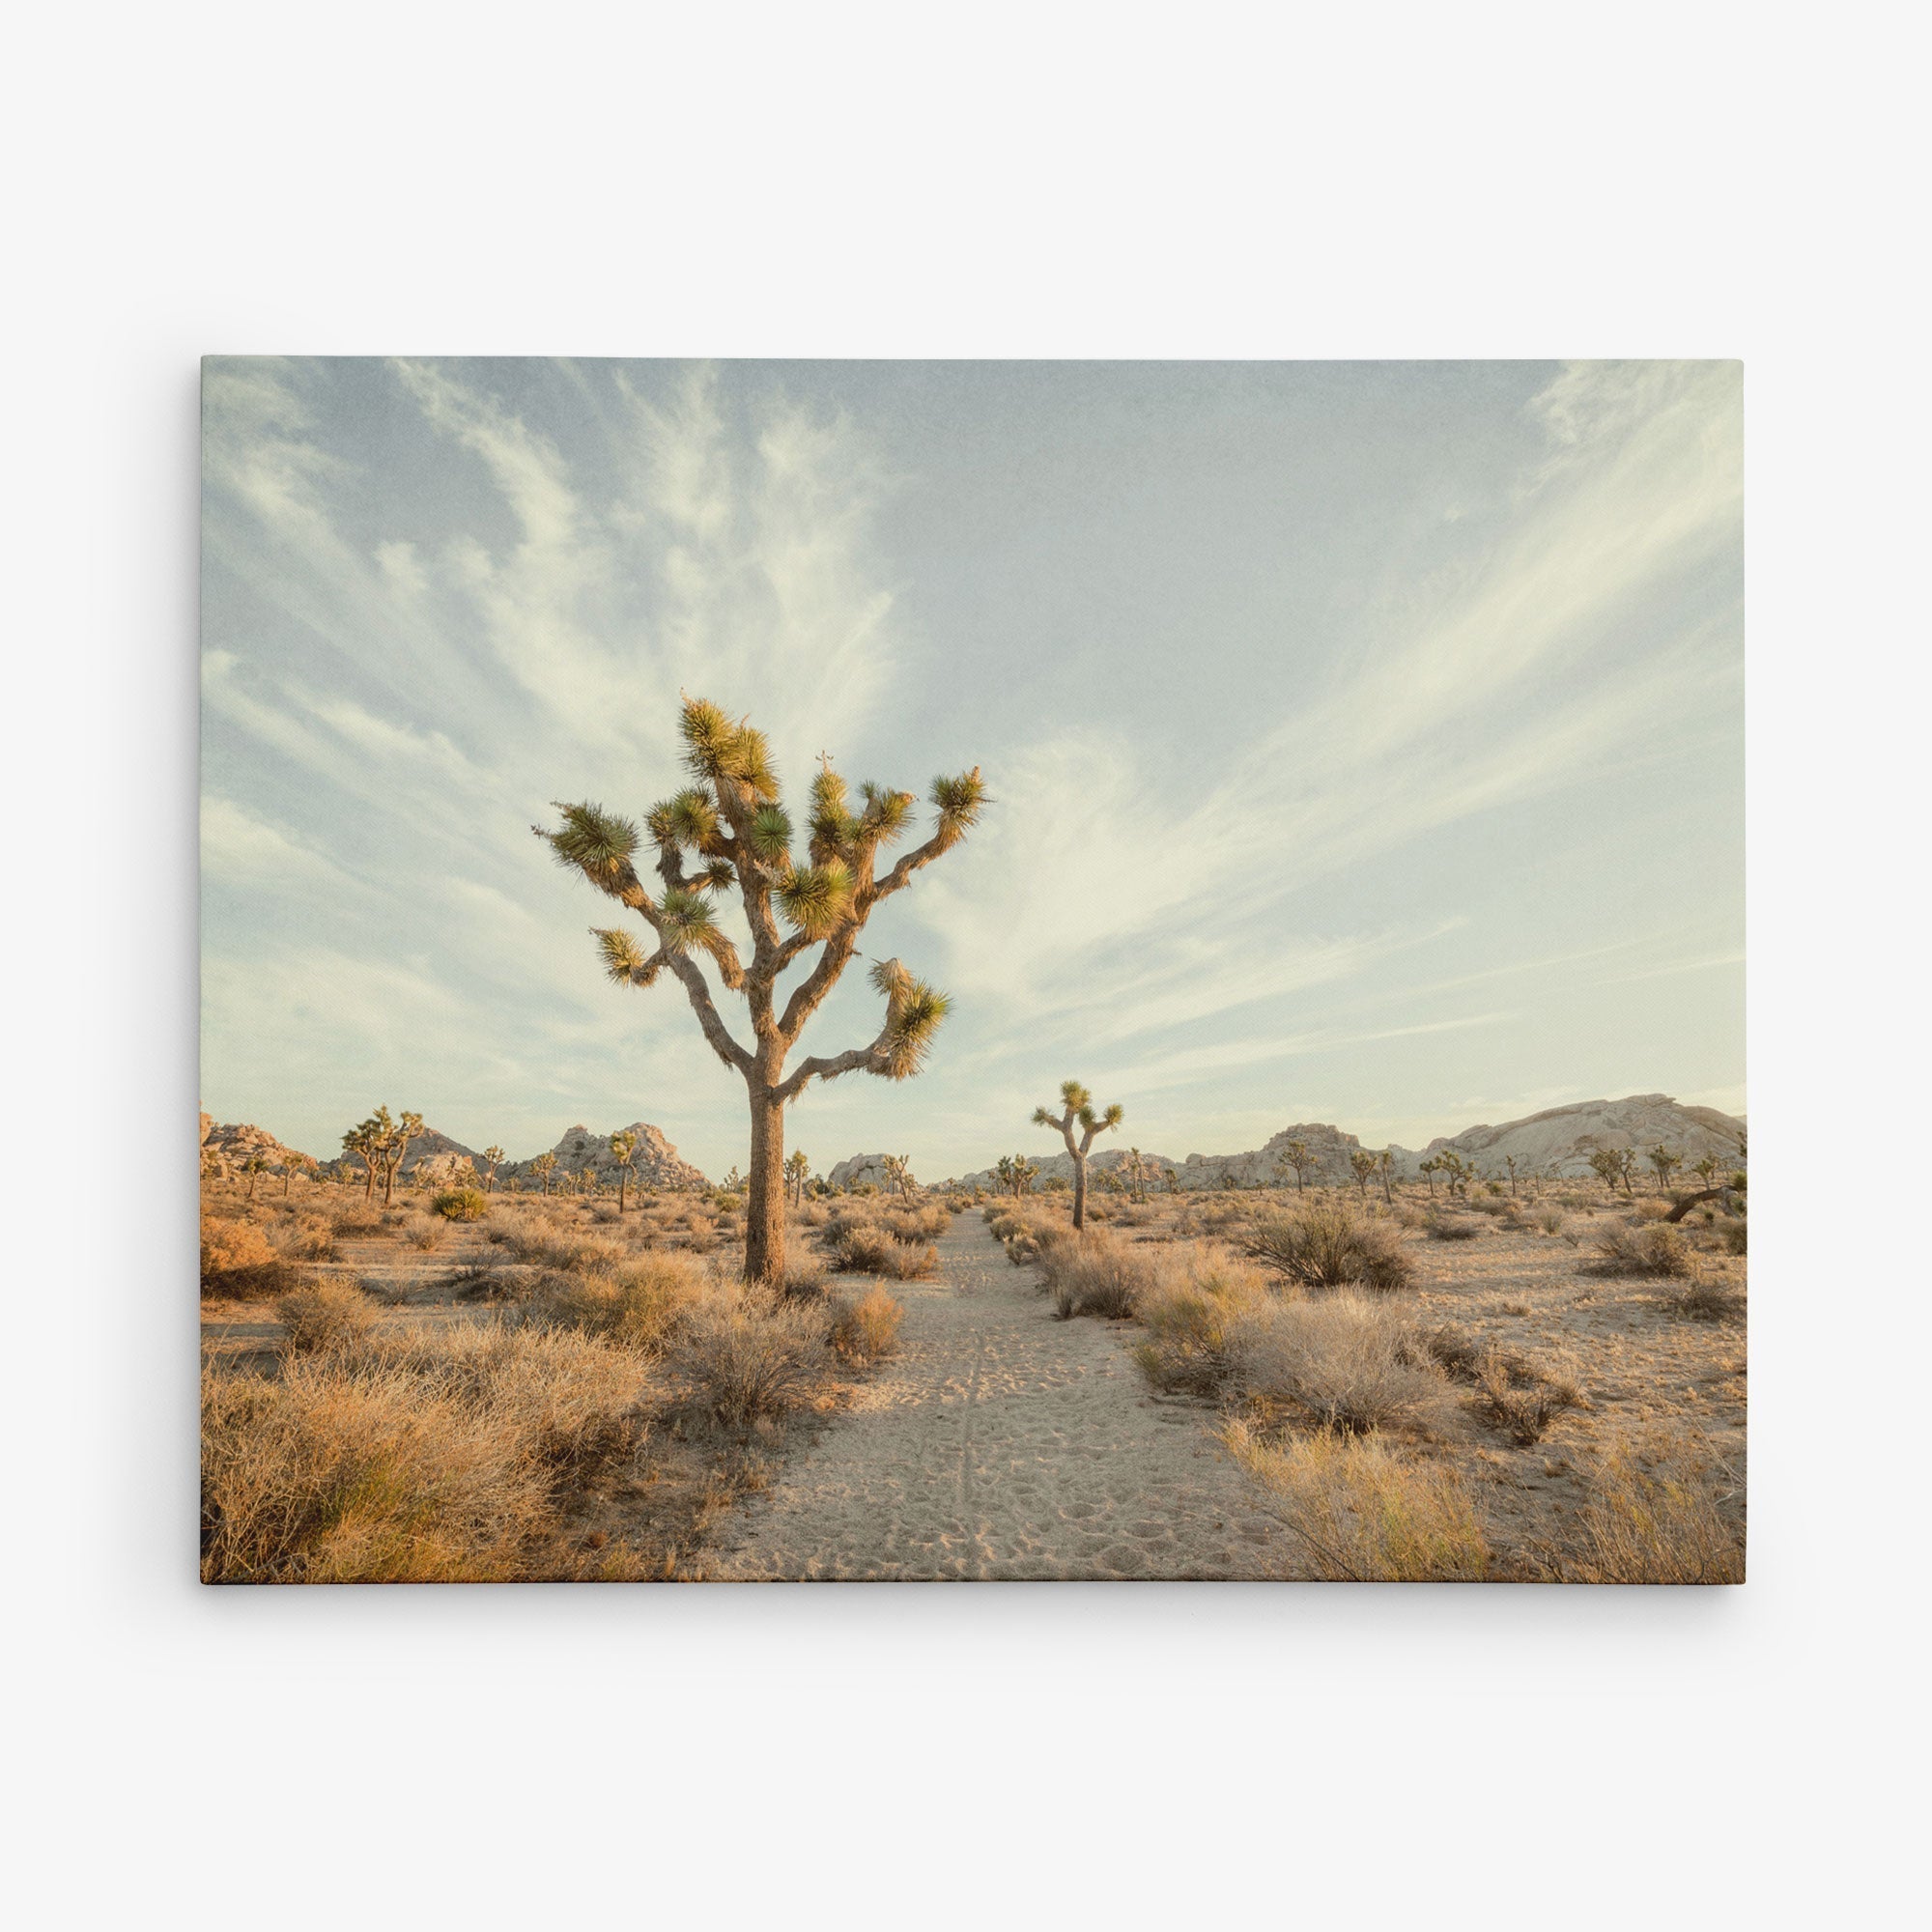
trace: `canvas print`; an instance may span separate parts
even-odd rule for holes
[[[1735,362],[718,362],[213,356],[203,366],[202,691],[201,1575],[210,1583],[1038,1579],[1720,1584],[1745,1577],[1747,1184],[1744,1043],[1742,370]]]

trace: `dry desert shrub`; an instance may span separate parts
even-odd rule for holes
[[[1641,1223],[1664,1222],[1672,1210],[1672,1203],[1658,1197],[1650,1196],[1637,1200],[1631,1210],[1632,1217]]]
[[[1425,1216],[1425,1232],[1428,1238],[1446,1241],[1458,1241],[1475,1238],[1484,1232],[1484,1223],[1467,1215],[1431,1211]]]
[[[1560,1236],[1564,1231],[1565,1217],[1561,1210],[1554,1208],[1546,1208],[1538,1209],[1533,1217],[1534,1223],[1543,1234],[1553,1236]]]
[[[431,1252],[440,1244],[444,1234],[443,1228],[438,1225],[431,1224],[408,1230],[406,1238],[411,1246],[421,1252]]]
[[[1676,1283],[1665,1293],[1665,1304],[1669,1311],[1690,1320],[1716,1322],[1736,1319],[1744,1313],[1746,1297],[1727,1275],[1712,1270],[1699,1269]]]
[[[1343,1293],[1304,1302],[1275,1299],[1244,1309],[1231,1323],[1227,1341],[1232,1386],[1262,1413],[1285,1415],[1342,1435],[1357,1435],[1398,1424],[1425,1431],[1441,1423],[1452,1406],[1447,1381],[1409,1322],[1387,1305],[1354,1293]]]
[[[1745,1578],[1745,1542],[1741,1519],[1726,1509],[1738,1501],[1727,1472],[1705,1451],[1673,1442],[1653,1450],[1625,1441],[1613,1444],[1595,1471],[1590,1497],[1581,1514],[1582,1548],[1579,1557],[1563,1571],[1571,1580],[1611,1583],[1735,1583]]]
[[[1719,1232],[1720,1242],[1725,1252],[1734,1257],[1744,1257],[1747,1251],[1747,1221],[1741,1219],[1726,1220],[1721,1226]]]
[[[876,1283],[854,1302],[840,1297],[833,1303],[829,1339],[833,1349],[845,1360],[860,1367],[884,1359],[895,1348],[903,1317],[903,1305]]]
[[[639,1358],[585,1338],[553,1331],[495,1328],[422,1334],[360,1355],[328,1353],[292,1358],[279,1378],[203,1376],[203,1578],[210,1581],[497,1580],[561,1575],[558,1470],[591,1446],[629,1442],[643,1387]]]
[[[1557,1416],[1571,1409],[1589,1406],[1580,1387],[1572,1375],[1532,1366],[1500,1350],[1488,1350],[1479,1357],[1474,1378],[1479,1412],[1518,1446],[1529,1446],[1541,1440]]]
[[[490,1210],[489,1201],[483,1190],[476,1188],[452,1188],[438,1193],[430,1204],[430,1211],[449,1221],[474,1222],[485,1218]]]
[[[828,1285],[826,1272],[820,1260],[809,1251],[788,1249],[780,1277],[770,1285],[781,1300],[812,1304],[826,1296]]]
[[[1391,1220],[1370,1220],[1341,1202],[1315,1202],[1296,1211],[1260,1220],[1242,1241],[1243,1251],[1262,1265],[1302,1286],[1331,1288],[1356,1284],[1385,1293],[1407,1287],[1414,1266],[1403,1246],[1400,1232]]]
[[[764,1416],[780,1416],[809,1402],[824,1371],[827,1345],[820,1314],[750,1292],[738,1297],[715,1296],[696,1308],[682,1334],[672,1359],[694,1381],[705,1406],[724,1423],[740,1426]]]
[[[544,1274],[531,1302],[531,1313],[539,1320],[577,1329],[653,1355],[661,1352],[711,1291],[711,1279],[700,1262],[689,1256],[668,1251],[628,1259],[597,1272]]]
[[[326,1262],[336,1258],[335,1232],[329,1223],[317,1217],[301,1216],[269,1231],[269,1239],[281,1255],[294,1262]]]
[[[873,1225],[847,1222],[839,1225],[829,1249],[834,1267],[842,1272],[868,1272],[901,1280],[921,1279],[930,1275],[937,1268],[937,1250],[927,1242],[901,1239]]]
[[[1593,1272],[1609,1275],[1626,1275],[1680,1279],[1690,1275],[1695,1267],[1695,1257],[1678,1228],[1657,1224],[1632,1225],[1627,1223],[1613,1226],[1596,1239],[1597,1262],[1587,1264]]]
[[[1178,1257],[1165,1258],[1138,1298],[1136,1313],[1148,1335],[1134,1351],[1147,1379],[1162,1390],[1207,1396],[1219,1394],[1231,1375],[1230,1333],[1243,1314],[1265,1303],[1272,1295],[1268,1277],[1252,1263],[1220,1249],[1182,1249]]]
[[[204,1295],[253,1298],[284,1293],[299,1279],[299,1273],[270,1243],[261,1228],[251,1222],[210,1216],[203,1218],[200,1234],[200,1282]]]
[[[623,1251],[612,1243],[584,1235],[557,1229],[548,1218],[531,1217],[529,1224],[514,1233],[508,1244],[517,1261],[560,1273],[579,1273],[609,1270],[625,1259]]]
[[[346,1282],[332,1280],[301,1284],[284,1294],[276,1302],[276,1315],[284,1326],[286,1350],[297,1354],[325,1352],[352,1348],[366,1338],[377,1321],[375,1313],[362,1290]]]
[[[1229,1423],[1223,1435],[1236,1461],[1262,1489],[1271,1511],[1297,1540],[1320,1579],[1342,1581],[1475,1581],[1487,1576],[1490,1557],[1486,1539],[1472,1501],[1452,1470],[1403,1457],[1379,1437],[1323,1434],[1272,1443],[1239,1420]]]
[[[1135,1314],[1141,1296],[1157,1277],[1153,1258],[1103,1231],[1092,1230],[1043,1244],[1039,1257],[1044,1281],[1053,1297],[1056,1315],[1063,1320],[1085,1314],[1122,1320]]]
[[[383,1224],[380,1214],[359,1206],[335,1215],[333,1222],[333,1234],[338,1238],[366,1238],[382,1234]]]

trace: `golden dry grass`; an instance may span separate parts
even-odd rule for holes
[[[833,1306],[829,1337],[832,1348],[842,1359],[865,1367],[882,1360],[894,1350],[904,1316],[903,1305],[878,1284],[854,1300],[838,1299]]]
[[[1620,1439],[1601,1458],[1581,1519],[1581,1552],[1559,1572],[1569,1580],[1610,1583],[1675,1584],[1737,1583],[1745,1579],[1745,1543],[1740,1500],[1728,1473],[1706,1449],[1679,1442],[1648,1446]]]
[[[1278,1520],[1288,1529],[1307,1574],[1321,1580],[1396,1582],[1482,1580],[1490,1572],[1491,1554],[1477,1510],[1454,1470],[1402,1456],[1378,1436],[1340,1436],[1327,1433],[1272,1442],[1239,1419],[1228,1423],[1222,1435],[1236,1462],[1253,1478]]]

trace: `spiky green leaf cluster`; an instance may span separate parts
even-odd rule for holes
[[[888,998],[888,1012],[884,1037],[887,1076],[898,1081],[918,1073],[950,1009],[949,998],[923,980],[913,977],[895,958],[874,964],[870,976],[874,987]]]
[[[861,784],[861,792],[866,802],[866,809],[859,822],[859,836],[873,838],[879,845],[891,845],[903,834],[914,801],[911,794],[867,781]]]
[[[703,852],[709,851],[720,836],[720,822],[715,806],[702,790],[692,787],[681,790],[653,812],[653,831],[660,843]],[[664,836],[658,836],[658,821],[661,813]]]
[[[756,800],[771,802],[778,798],[778,781],[770,761],[769,747],[762,733],[743,722],[734,724],[717,705],[705,699],[686,699],[679,726],[687,747],[686,762],[695,775],[712,781],[730,780],[746,786]]]
[[[639,842],[637,825],[591,803],[570,804],[554,802],[562,815],[562,825],[555,830],[533,826],[532,831],[550,845],[559,864],[580,871],[602,890],[613,894],[620,890],[623,868]]]
[[[748,840],[754,856],[762,862],[772,864],[788,861],[792,828],[789,816],[781,805],[771,803],[762,806],[753,815],[749,824]]]
[[[660,909],[659,931],[665,951],[680,953],[710,945],[718,936],[713,906],[694,891],[673,890],[666,894]]]
[[[631,933],[622,929],[592,928],[603,956],[608,977],[616,984],[649,983],[642,978],[648,955]]]
[[[857,833],[857,822],[850,814],[846,783],[827,763],[812,780],[810,790],[811,801],[810,855],[814,864],[822,864],[848,851]]]
[[[972,772],[952,777],[940,777],[933,781],[929,796],[938,812],[937,833],[943,846],[950,848],[976,823],[987,800],[985,788],[978,766]]]
[[[791,870],[777,886],[776,895],[781,915],[805,938],[816,941],[828,937],[850,912],[854,884],[851,872],[842,861],[836,860]]]

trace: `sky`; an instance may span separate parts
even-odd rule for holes
[[[745,1088],[705,1047],[680,987],[611,987],[588,929],[616,912],[530,834],[557,800],[592,799],[636,818],[679,786],[678,693],[706,696],[765,730],[788,794],[800,797],[823,752],[844,775],[923,793],[933,776],[980,765],[994,801],[970,838],[878,912],[860,944],[869,958],[896,955],[953,999],[925,1072],[902,1084],[857,1074],[812,1088],[790,1111],[787,1137],[820,1171],[855,1152],[901,1151],[927,1179],[1058,1147],[1028,1119],[1069,1077],[1127,1110],[1122,1141],[1172,1157],[1241,1151],[1306,1121],[1406,1146],[1572,1101],[1650,1092],[1744,1112],[1742,367],[1735,363],[869,363],[211,358],[203,367],[203,1108],[327,1157],[378,1102],[412,1110],[466,1145],[535,1153],[571,1126],[650,1122],[713,1176],[746,1158]],[[818,1013],[794,1058],[868,1043],[880,1004],[855,969]]]

